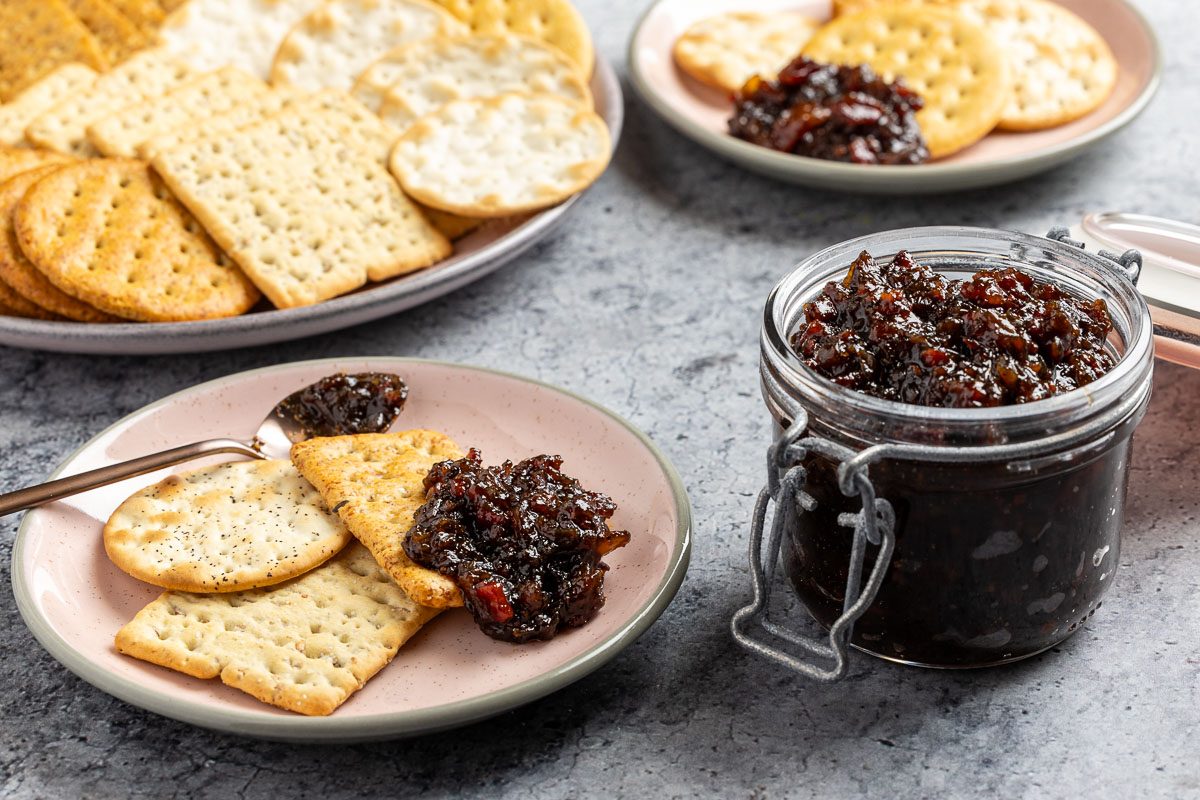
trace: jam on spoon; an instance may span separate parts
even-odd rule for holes
[[[399,376],[387,373],[365,373],[350,375],[340,373],[325,378],[289,396],[278,404],[274,413],[282,419],[300,426],[308,437],[324,437],[370,433],[381,433],[388,430],[402,411],[408,395],[408,386]]]

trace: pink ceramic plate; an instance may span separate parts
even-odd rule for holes
[[[394,661],[330,717],[310,718],[275,709],[214,681],[202,681],[120,655],[113,649],[113,634],[160,591],[125,575],[108,561],[101,542],[102,523],[125,496],[167,473],[146,476],[34,510],[23,519],[13,551],[13,586],[21,614],[36,637],[66,667],[107,693],[168,717],[219,730],[267,738],[306,741],[362,740],[419,734],[462,724],[505,711],[554,691],[600,667],[647,629],[671,601],[685,574],[690,548],[690,510],[686,493],[672,465],[644,435],[616,415],[577,396],[539,382],[477,368],[393,357],[303,362],[233,375],[175,394],[121,420],[71,456],[55,474],[62,476],[215,435],[250,437],[266,413],[285,395],[334,372],[389,371],[402,375],[410,384],[411,398],[397,426],[441,429],[465,446],[479,447],[488,463],[546,452],[563,455],[565,469],[591,488],[610,494],[620,505],[613,525],[632,531],[632,543],[608,556],[607,604],[592,622],[546,643],[516,646],[487,639],[462,609],[445,612],[405,646]]]
[[[659,115],[688,137],[746,168],[786,181],[825,188],[878,193],[936,192],[992,185],[1032,175],[1062,163],[1134,120],[1156,91],[1161,71],[1159,48],[1147,21],[1125,0],[1058,0],[1090,23],[1109,41],[1119,64],[1118,82],[1112,95],[1102,107],[1075,122],[1044,131],[1029,133],[993,133],[977,144],[947,159],[916,167],[887,167],[844,164],[780,153],[733,138],[725,131],[731,105],[724,93],[697,83],[676,67],[672,55],[673,43],[688,26],[700,19],[729,10],[799,10],[824,20],[830,14],[829,0],[661,0],[648,11],[635,32],[629,49],[629,69],[634,87]]]

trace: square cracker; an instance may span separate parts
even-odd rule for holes
[[[10,102],[0,106],[0,144],[18,146],[25,143],[24,129],[39,115],[76,93],[84,91],[96,80],[97,73],[91,68],[79,63],[68,63],[57,68],[27,88]]]
[[[231,109],[207,119],[203,125],[188,123],[154,135],[137,146],[137,155],[143,159],[151,160],[157,152],[168,150],[181,145],[228,134],[253,123],[259,122],[278,113],[305,96],[304,92],[288,87],[272,87],[267,94],[254,98],[247,98]]]
[[[156,135],[204,121],[245,104],[256,103],[272,93],[264,82],[233,67],[226,67],[202,76],[160,96],[126,107],[90,125],[87,130],[90,141],[104,155],[112,157],[133,157],[138,155],[138,146]]]
[[[108,0],[115,8],[119,12],[145,33],[150,34],[156,31],[165,19],[166,11],[157,0]]]
[[[139,53],[111,71],[100,76],[87,91],[76,94],[36,118],[26,130],[26,136],[33,144],[57,151],[85,156],[95,155],[95,151],[86,138],[87,125],[133,103],[160,95],[193,78],[195,74],[191,68],[160,50],[151,50]]]
[[[112,64],[120,63],[135,52],[150,45],[150,40],[142,30],[117,9],[107,0],[65,0],[70,9],[87,27],[97,39],[106,58]]]
[[[462,606],[462,594],[451,580],[410,560],[403,548],[404,535],[412,528],[414,514],[425,501],[424,479],[433,465],[443,461],[461,458],[462,454],[455,442],[443,434],[426,430],[310,439],[292,446],[292,460],[298,470],[321,494],[327,505],[337,513],[353,535],[369,549],[377,562],[416,602],[433,607]]]
[[[199,678],[215,678],[266,703],[306,715],[329,715],[395,657],[400,647],[440,611],[415,604],[377,565],[366,549],[354,543],[323,566],[277,587],[214,595],[166,592],[147,606],[117,633],[115,642],[118,652]]]
[[[4,0],[0,5],[0,102],[5,102],[62,64],[78,62],[97,70],[106,69],[108,64],[95,37],[61,0]]]
[[[279,308],[306,306],[353,291],[369,281],[380,281],[431,265],[451,254],[452,244],[427,221],[387,172],[386,159],[395,135],[367,109],[342,92],[325,91],[294,103],[277,115],[223,136],[204,139],[157,153],[152,162],[169,186],[271,301]]]

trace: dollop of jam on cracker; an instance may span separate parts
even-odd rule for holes
[[[436,464],[425,479],[427,502],[415,513],[415,524],[404,541],[404,550],[413,561],[453,579],[463,593],[466,606],[481,629],[494,639],[518,643],[550,639],[563,629],[581,626],[590,621],[604,604],[604,576],[608,569],[600,557],[628,543],[630,533],[610,530],[608,523],[617,506],[609,496],[584,489],[579,482],[561,471],[562,458],[543,454],[514,464],[507,461],[500,466],[484,467],[479,451],[472,449],[465,458]]]
[[[909,165],[927,162],[931,155],[915,118],[924,101],[901,80],[886,82],[867,65],[845,66],[822,64],[801,56],[784,68],[774,80],[754,76],[734,96],[734,113],[728,125],[733,136],[774,150],[821,159],[862,164]]]
[[[387,373],[365,373],[350,375],[340,373],[325,378],[285,398],[276,408],[276,415],[297,424],[312,438],[387,432],[402,411],[408,395],[408,386],[399,376]]]
[[[790,338],[791,346],[809,368],[843,386],[885,399],[919,405],[943,407],[992,407],[1037,401],[1093,383],[1117,363],[1105,344],[1114,326],[1103,299],[1079,299],[1016,268],[985,269],[964,280],[953,280],[916,261],[908,251],[899,251],[890,263],[878,262],[864,250],[841,282],[828,282],[818,297],[804,305],[805,322]]]

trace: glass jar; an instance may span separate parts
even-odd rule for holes
[[[743,644],[818,678],[835,678],[845,671],[845,643],[893,661],[933,667],[974,667],[1001,664],[1034,655],[1065,639],[1096,611],[1117,570],[1132,436],[1149,401],[1153,364],[1152,327],[1146,304],[1135,288],[1137,255],[1089,254],[1058,230],[1053,239],[997,230],[933,226],[885,232],[834,245],[803,262],[774,289],[767,303],[761,341],[762,392],[779,440],[771,451],[770,489],[760,498],[754,547],[761,548],[761,529],[768,501],[775,501],[774,527],[767,553],[753,553],[757,604],[738,613],[733,630]],[[805,367],[788,342],[803,319],[803,307],[830,281],[838,281],[861,250],[888,261],[902,248],[941,273],[962,278],[977,270],[1012,266],[1081,298],[1106,300],[1115,327],[1109,344],[1120,360],[1110,372],[1086,387],[1038,402],[988,409],[933,408],[888,401],[839,386]],[[814,618],[831,631],[829,647],[818,646],[764,618],[766,631],[836,661],[834,669],[821,670],[747,635],[749,621],[765,615],[771,578],[779,557],[796,594]]]

